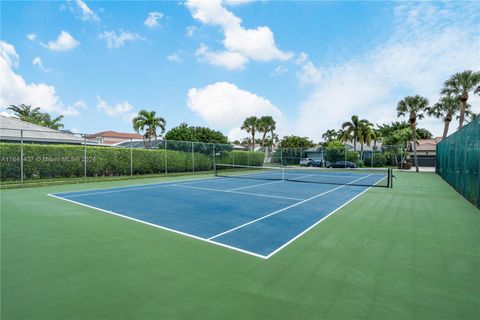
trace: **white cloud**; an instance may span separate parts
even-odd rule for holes
[[[196,56],[200,58],[201,61],[205,61],[213,65],[221,66],[225,68],[230,70],[234,70],[243,69],[245,65],[248,61],[244,56],[236,52],[228,51],[214,52],[210,51],[208,47],[202,44],[196,51]]]
[[[195,26],[188,26],[186,29],[186,33],[188,37],[193,37],[195,32],[197,29],[197,27]]]
[[[14,46],[6,42],[2,41],[0,41],[0,56],[7,67],[18,67],[19,63],[19,56],[16,52]]]
[[[295,74],[302,85],[313,84],[319,83],[321,78],[321,73],[319,69],[310,61],[307,54],[301,51],[294,63],[299,66],[300,70]]]
[[[173,54],[166,56],[167,60],[171,62],[179,63],[183,62],[183,60],[178,54],[174,53]]]
[[[67,9],[72,13],[74,14],[76,18],[81,20],[82,21],[98,22],[101,20],[100,19],[96,13],[88,7],[88,6],[84,1],[80,0],[71,1],[69,0],[66,5],[62,5],[60,9]]]
[[[250,116],[262,116],[269,115],[279,122],[280,131],[284,122],[284,118],[281,111],[267,99],[245,90],[243,90],[228,82],[218,82],[199,89],[193,88],[188,91],[188,107],[194,112],[204,119],[209,125],[229,131],[229,137],[232,139],[237,139],[239,134],[243,137],[248,135],[245,133],[240,133],[239,129],[244,119]]]
[[[78,110],[74,106],[65,108],[64,105],[58,96],[55,87],[44,83],[28,83],[18,74],[14,72],[13,68],[18,66],[19,57],[14,47],[4,41],[0,41],[0,85],[2,89],[0,92],[0,105],[3,106],[23,104],[39,107],[44,111],[49,112],[54,112],[66,115],[71,115],[78,114]]]
[[[139,40],[144,40],[144,38],[139,35],[140,34],[130,32],[130,31],[119,30],[118,36],[115,31],[106,31],[101,34],[100,34],[99,38],[105,40],[109,49],[119,48],[129,41],[133,42]]]
[[[97,95],[97,103],[96,108],[104,112],[109,116],[113,118],[122,118],[125,122],[129,122],[135,114],[131,112],[134,106],[127,101],[119,102],[115,105],[111,105],[105,101],[101,99],[101,97]]]
[[[37,35],[35,33],[31,33],[26,36],[29,41],[34,41],[36,39]]]
[[[478,36],[480,32],[478,23],[479,13],[474,8],[474,3],[430,3],[402,3],[396,7],[395,30],[386,43],[375,48],[370,52],[353,60],[325,69],[322,75],[322,79],[307,99],[301,104],[297,126],[298,133],[319,140],[322,133],[328,129],[337,128],[354,114],[377,123],[387,122],[396,120],[396,105],[404,96],[418,94],[427,97],[432,104],[437,101],[442,84],[451,74],[468,69],[478,70],[478,59],[479,45]],[[420,126],[429,129],[436,135],[440,135],[443,125],[440,120],[427,119],[420,121]],[[479,112],[480,108],[478,104],[474,104],[474,111]]]
[[[51,70],[51,69],[44,67],[43,63],[40,57],[36,57],[32,60],[32,64],[38,67],[41,71],[46,72],[50,72]]]
[[[277,76],[281,76],[287,73],[288,71],[288,69],[282,65],[278,65],[270,75],[271,76],[275,77]]]
[[[160,27],[160,24],[158,20],[159,20],[163,19],[164,15],[163,13],[159,12],[150,12],[148,15],[148,16],[144,22],[144,25],[148,27],[149,28],[153,28]]]
[[[224,35],[223,44],[226,50],[209,56],[206,60],[210,63],[232,69],[238,69],[240,60],[244,60],[242,67],[250,60],[253,60],[262,62],[274,60],[287,60],[293,57],[291,53],[282,51],[276,47],[273,33],[269,28],[264,26],[253,29],[246,29],[241,26],[242,21],[231,12],[225,8],[220,0],[207,1],[199,0],[188,0],[186,5],[195,19],[205,24],[220,26]],[[225,60],[230,58],[236,60],[231,63]],[[241,1],[231,1],[231,4],[237,4]],[[213,59],[219,59],[218,63]],[[244,59],[239,59],[240,55]],[[232,68],[232,64],[237,67]]]
[[[41,43],[45,47],[51,50],[56,51],[67,51],[72,49],[79,45],[79,42],[71,36],[71,34],[65,31],[61,31],[61,32],[55,41],[50,41],[46,44]]]

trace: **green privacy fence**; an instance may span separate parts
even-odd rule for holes
[[[457,132],[451,135],[437,145],[436,154],[436,171],[440,176],[463,196],[475,205],[480,208],[480,117],[477,118]]]

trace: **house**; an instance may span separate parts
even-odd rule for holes
[[[119,144],[123,142],[134,140],[143,140],[143,135],[135,133],[127,133],[112,131],[104,131],[93,134],[87,135],[87,139],[96,140],[99,144],[106,145],[114,145]]]
[[[63,132],[27,122],[11,117],[0,116],[0,142],[11,142],[40,143],[69,144],[83,144],[85,139],[81,136],[70,133]]]
[[[320,145],[307,149],[304,150],[305,157],[314,160],[324,160],[324,153],[323,149],[321,145]]]
[[[417,155],[419,166],[426,167],[435,167],[436,155],[436,146],[442,139],[442,137],[436,137],[432,139],[418,139],[416,148],[417,150]],[[410,144],[409,149],[410,152],[413,152],[413,144]]]

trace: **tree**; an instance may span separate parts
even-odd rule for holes
[[[52,129],[57,130],[64,128],[64,126],[61,122],[65,116],[62,115],[52,118],[50,114],[41,112],[39,107],[32,108],[30,105],[21,104],[17,106],[12,105],[6,109],[13,111],[15,117],[23,121],[35,124]]]
[[[460,111],[461,107],[460,99],[458,97],[450,95],[446,95],[441,97],[439,101],[435,104],[427,109],[427,114],[436,118],[441,118],[444,122],[444,128],[442,138],[445,139],[448,133],[449,129],[450,122],[452,121],[453,117],[456,113]]]
[[[459,130],[463,127],[467,105],[467,101],[469,97],[469,92],[478,89],[477,87],[480,83],[480,72],[476,72],[471,70],[467,70],[462,72],[456,73],[444,82],[444,87],[440,93],[459,97],[460,103],[461,103],[459,121]]]
[[[328,130],[324,133],[322,135],[322,140],[323,138],[326,142],[330,142],[337,139],[337,132],[333,129],[329,129],[331,130]]]
[[[360,127],[359,134],[358,138],[361,145],[360,157],[363,161],[363,154],[364,144],[370,145],[372,138],[373,133],[372,128],[372,124],[368,122],[363,122]]]
[[[284,136],[280,142],[281,147],[284,148],[309,148],[314,146],[314,143],[306,137],[301,137],[292,135],[290,136]]]
[[[165,132],[166,120],[161,117],[157,117],[155,111],[150,111],[142,110],[138,112],[137,116],[133,118],[132,122],[134,130],[139,133],[144,131],[143,138],[146,149],[150,147],[150,143],[152,138],[157,138],[157,128],[161,129],[160,135]]]
[[[428,109],[429,103],[427,99],[419,95],[409,96],[398,102],[397,109],[397,117],[408,115],[410,124],[412,131],[412,140],[414,152],[414,159],[416,168],[416,172],[419,172],[418,163],[416,143],[416,133],[417,119],[422,119],[424,116],[423,112]]]
[[[276,123],[274,119],[270,116],[262,116],[259,120],[258,118],[257,129],[258,131],[263,133],[263,135],[261,140],[261,144],[264,148],[266,145],[266,138],[268,133],[271,133],[273,140],[274,131],[276,128]]]
[[[196,142],[209,143],[228,144],[228,138],[219,131],[216,131],[209,128],[198,126],[190,126],[186,123],[182,123],[177,127],[170,129],[165,135],[166,140],[185,141],[189,141]]]
[[[342,125],[342,129],[346,130],[349,134],[350,135],[352,136],[354,144],[354,149],[356,152],[356,146],[361,130],[362,125],[366,124],[364,123],[369,123],[368,121],[364,119],[360,120],[358,116],[354,115],[351,117],[351,121],[345,122]]]
[[[246,132],[251,134],[252,150],[255,150],[255,135],[258,128],[259,119],[257,117],[253,116],[252,116],[245,119],[241,128],[241,129],[246,131]]]
[[[340,129],[339,129],[336,134],[337,134],[337,139],[338,137],[339,141],[344,143],[352,140],[352,136],[350,132],[346,130]]]

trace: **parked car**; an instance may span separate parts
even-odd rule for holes
[[[303,158],[301,159],[300,160],[300,166],[308,166],[306,167],[312,166],[313,162],[313,160],[309,158]]]
[[[356,168],[356,165],[353,163],[349,161],[338,161],[334,163],[329,165],[328,168]]]
[[[312,166],[315,167],[327,167],[332,164],[328,161],[323,159],[321,160],[316,160],[318,159],[314,160],[313,159]]]

